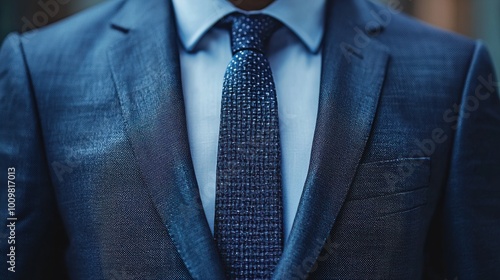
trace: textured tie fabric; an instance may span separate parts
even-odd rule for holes
[[[281,155],[279,132],[278,107],[275,87],[269,63],[263,52],[264,45],[274,31],[280,26],[279,22],[269,16],[233,14],[226,17],[221,22],[231,29],[231,44],[233,56],[227,68],[224,79],[223,88],[217,166],[217,183],[214,233],[218,248],[225,266],[227,276],[231,279],[270,279],[282,253],[283,247],[283,218],[280,163]]]

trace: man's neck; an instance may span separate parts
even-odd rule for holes
[[[266,7],[274,1],[275,0],[229,0],[232,4],[239,8],[243,10],[251,11],[252,10],[260,10]]]

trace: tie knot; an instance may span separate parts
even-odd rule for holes
[[[267,41],[271,36],[281,25],[279,21],[270,16],[260,14],[258,15],[246,15],[238,13],[234,13],[223,18],[221,22],[231,28],[231,42],[232,52],[235,53],[241,50],[250,49],[263,53],[264,47]]]

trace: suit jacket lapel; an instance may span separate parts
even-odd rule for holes
[[[323,57],[318,118],[315,132],[310,166],[304,189],[293,226],[282,257],[275,271],[273,279],[303,279],[310,273],[331,231],[354,177],[370,133],[385,75],[388,52],[385,46],[364,34],[365,31],[379,33],[381,27],[370,17],[367,3],[356,0],[338,0],[330,1],[323,44]],[[369,19],[372,20],[369,30],[365,30]]]
[[[120,33],[118,42],[107,52],[121,105],[128,135],[138,163],[140,167],[145,185],[149,190],[154,204],[191,275],[197,279],[203,279],[208,276],[223,279],[224,272],[202,207],[189,149],[181,84],[177,37],[173,14],[170,1],[151,0],[149,1],[127,1],[122,9],[112,22],[112,26]]]

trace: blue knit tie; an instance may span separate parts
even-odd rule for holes
[[[231,43],[233,56],[226,70],[223,86],[217,167],[217,183],[215,215],[215,238],[229,279],[270,279],[282,253],[283,247],[283,218],[280,163],[281,155],[279,131],[278,108],[275,86],[269,63],[263,52],[264,45],[274,31],[280,26],[279,22],[269,16],[233,14],[223,18],[222,23],[231,27]]]

